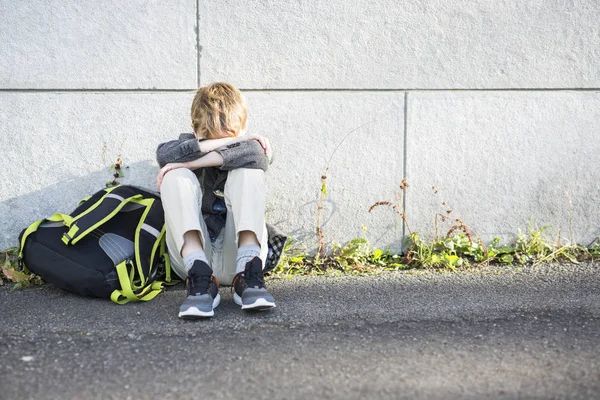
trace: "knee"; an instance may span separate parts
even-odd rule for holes
[[[226,199],[233,203],[240,198],[252,198],[256,200],[264,199],[266,187],[265,186],[265,174],[263,170],[257,169],[238,168],[229,172],[224,190]]]
[[[262,169],[237,168],[233,170],[229,171],[227,181],[233,180],[235,181],[237,180],[245,182],[252,181],[260,181],[258,182],[264,181],[265,173]]]
[[[163,193],[168,191],[177,190],[182,187],[198,186],[198,181],[196,175],[190,170],[186,168],[180,168],[169,171],[165,174],[162,181],[161,186],[161,192]]]

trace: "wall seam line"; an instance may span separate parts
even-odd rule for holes
[[[405,180],[407,177],[407,153],[408,155],[407,146],[407,133],[408,127],[407,120],[408,116],[407,112],[408,108],[408,93],[406,90],[404,93],[404,101],[403,124],[404,122],[403,131],[403,179]],[[402,206],[403,213],[406,217],[406,188],[403,189]],[[404,219],[402,221],[402,235],[403,241],[406,234],[406,223]]]
[[[184,89],[97,89],[91,88],[93,89],[0,89],[0,93],[172,93],[191,92],[195,90],[194,88]]]
[[[542,88],[536,89],[440,89],[272,89],[247,89],[241,88],[240,91],[251,92],[402,92],[406,93],[417,92],[599,92],[600,88],[568,88],[546,89]],[[183,89],[127,88],[120,89],[114,88],[84,88],[86,89],[72,88],[68,89],[62,88],[0,88],[0,92],[97,92],[101,93],[106,92],[185,92],[194,91],[198,88],[181,88]],[[198,86],[200,77],[198,68]]]
[[[200,24],[199,1],[201,0],[196,0],[196,42],[197,70],[197,74],[196,87],[200,87],[201,74],[200,59],[201,54],[200,47]]]
[[[599,91],[600,87],[596,88],[582,88],[572,87],[550,88],[258,88],[245,88],[241,87],[240,90],[244,91],[253,92],[271,91],[276,92],[410,92],[480,92],[497,91],[501,92],[505,91],[510,92],[546,91],[580,91],[584,92],[591,91]]]

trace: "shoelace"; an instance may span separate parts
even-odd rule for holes
[[[250,271],[245,271],[245,274],[248,273],[248,277],[246,278],[246,282],[249,286],[253,287],[257,286],[261,288],[265,286],[264,276],[262,275],[262,271],[256,271],[248,270]]]
[[[208,288],[209,289],[212,278],[212,276],[205,275],[195,276],[194,279],[187,279],[187,283],[190,294],[192,291],[191,289],[197,288],[200,289],[197,293],[205,293],[209,292]]]
[[[231,292],[233,292],[236,286],[237,281],[239,280],[240,276],[244,276],[243,277],[248,287],[253,287],[257,286],[262,289],[265,285],[264,276],[261,276],[261,274],[257,272],[250,274],[249,274],[248,278],[245,277],[246,273],[246,270],[245,272],[241,274],[237,274],[234,278],[231,288],[230,287]],[[251,283],[258,283],[258,285],[254,284],[255,285],[251,285]]]

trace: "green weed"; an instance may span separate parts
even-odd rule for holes
[[[324,256],[312,256],[307,253],[291,250],[291,243],[285,250],[281,262],[271,275],[281,277],[296,275],[365,275],[378,274],[387,271],[430,269],[428,270],[454,270],[472,268],[494,264],[515,265],[533,265],[550,262],[563,262],[578,263],[584,261],[593,262],[600,257],[600,239],[595,240],[587,246],[577,245],[563,245],[550,239],[545,233],[550,229],[547,225],[536,229],[532,221],[526,234],[521,232],[517,235],[515,240],[507,244],[502,244],[500,239],[496,238],[486,245],[480,240],[473,240],[472,235],[453,229],[446,237],[424,241],[417,232],[410,233],[406,240],[406,253],[396,253],[371,247],[365,238],[354,239],[343,246],[334,245],[332,250]]]
[[[0,286],[4,285],[6,281],[14,283],[10,289],[11,292],[15,290],[36,285],[43,285],[43,280],[39,277],[30,273],[26,270],[20,270],[18,266],[18,248],[10,248],[6,250],[0,251]]]
[[[126,168],[130,168],[127,166],[123,166],[123,161],[121,155],[119,154],[114,164],[110,166],[109,170],[112,175],[112,180],[106,182],[105,185],[107,187],[113,187],[118,185],[119,183],[118,179],[125,177],[123,169]]]

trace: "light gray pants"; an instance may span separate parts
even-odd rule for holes
[[[181,253],[184,242],[183,236],[186,232],[195,230],[200,232],[206,254],[215,276],[221,284],[231,285],[236,273],[236,264],[239,232],[247,230],[254,232],[261,246],[261,257],[264,266],[268,251],[267,239],[268,237],[265,222],[265,193],[264,170],[239,168],[229,172],[224,191],[224,198],[227,210],[226,224],[215,241],[211,242],[205,222],[201,215],[202,191],[196,175],[188,169],[182,168],[166,172],[161,185],[161,199],[165,213],[166,231],[166,240],[173,271],[183,280],[188,276]]]

